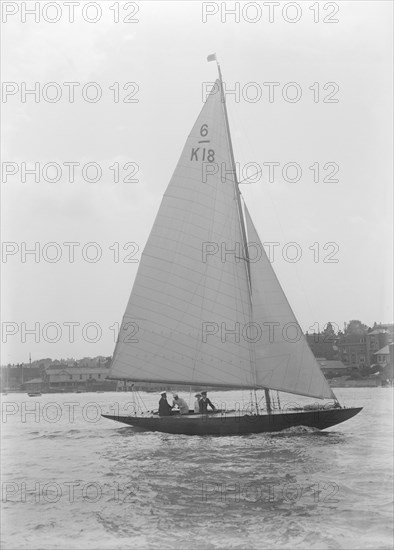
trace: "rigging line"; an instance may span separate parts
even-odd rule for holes
[[[260,173],[262,173],[262,169],[259,169],[259,170],[250,176],[249,174],[246,178],[245,178],[239,181],[237,181],[238,185],[243,184],[248,179],[252,177],[254,177]],[[226,175],[221,174],[222,182],[225,183],[225,182],[229,182],[232,184],[234,183],[233,180],[229,179]],[[207,163],[205,164],[210,164],[208,163]],[[252,182],[251,182],[249,183],[254,183]]]
[[[251,175],[253,176],[248,176],[242,180],[238,182],[238,186],[239,185],[243,183],[248,179],[251,177],[253,177],[261,173],[262,173],[262,169],[260,169],[255,173]]]
[[[255,387],[257,387],[257,373],[256,350],[255,345],[252,341],[250,344],[250,351],[251,359],[253,366],[253,371],[254,377]],[[250,307],[251,321],[253,322],[254,318],[253,309],[253,299],[252,284],[252,280],[250,277]],[[251,277],[251,268],[249,255],[247,249],[247,254],[245,257],[245,263],[249,268],[249,272]],[[240,204],[242,209],[242,202],[244,206],[243,212],[245,210],[246,206],[243,195],[239,192],[240,200]],[[250,236],[246,234],[247,228],[247,224],[245,224],[245,230],[246,240]],[[258,408],[257,398],[257,394],[255,392],[256,406]]]
[[[235,188],[235,193],[237,201],[239,214],[239,218],[241,227],[241,234],[243,238],[244,242],[244,247],[246,258],[247,256],[247,246],[245,224],[244,219],[242,214],[242,210],[240,198],[240,191],[238,187],[237,175],[232,142],[231,137],[229,124],[227,112],[226,101],[223,87],[223,83],[221,71],[219,63],[217,62],[218,71],[220,80],[222,101],[224,115],[225,121],[226,135],[230,152],[230,158],[232,166],[234,176]],[[249,281],[251,281],[250,274],[250,269],[247,263],[247,270]],[[251,285],[250,287],[250,295],[251,293]]]

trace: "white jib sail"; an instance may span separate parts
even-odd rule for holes
[[[249,336],[257,341],[254,344],[256,379],[258,385],[273,389],[313,397],[334,399],[335,395],[324,376],[303,334],[266,254],[248,211],[245,207],[248,244],[251,251],[250,267],[252,294],[253,320],[256,324],[257,330]],[[256,243],[256,250],[262,252],[252,259],[252,243]]]

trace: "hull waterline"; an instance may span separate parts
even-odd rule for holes
[[[285,412],[276,412],[257,415],[243,415],[231,413],[215,413],[203,415],[179,415],[160,417],[156,415],[146,416],[125,416],[101,415],[105,418],[126,424],[145,431],[155,431],[167,433],[189,435],[239,435],[269,432],[275,432],[298,426],[303,426],[315,428],[322,430],[348,420],[360,412],[363,408],[335,408],[337,409]]]

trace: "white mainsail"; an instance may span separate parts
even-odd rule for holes
[[[222,244],[232,248],[243,242],[236,196],[235,175],[223,172],[231,169],[230,150],[218,80],[207,100],[187,140],[174,173],[165,193],[143,254],[123,320],[112,363],[110,376],[114,378],[175,383],[227,386],[242,388],[255,386],[250,343],[230,336],[223,338],[223,331],[243,326],[251,321],[251,309],[249,284],[245,262],[234,254],[228,254],[222,262],[221,252]],[[217,169],[217,173],[203,176],[207,163]],[[204,256],[204,250],[210,251],[218,249],[216,253]]]
[[[250,267],[253,310],[253,320],[257,323],[259,331],[254,331],[259,337],[254,344],[256,367],[256,381],[259,386],[307,396],[333,399],[335,396],[310,349],[272,267],[270,261],[265,252],[248,210],[245,204],[246,223],[249,247],[254,243],[262,254],[249,263]]]
[[[268,259],[264,252],[258,262],[248,262],[244,252],[246,240],[235,175],[231,171],[234,166],[224,98],[219,79],[207,100],[187,140],[173,175],[165,193],[143,254],[123,320],[111,367],[110,377],[138,381],[250,388],[262,387],[319,398],[335,398],[303,335],[296,341],[290,341],[289,324],[298,324]],[[246,226],[249,242],[255,242],[263,249],[249,213],[246,209]],[[257,325],[261,338],[253,339],[253,329]]]

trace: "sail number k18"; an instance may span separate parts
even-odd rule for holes
[[[200,136],[206,139],[202,139],[197,142],[201,145],[200,146],[192,148],[191,152],[191,156],[190,160],[200,162],[198,161],[213,163],[211,162],[215,162],[215,152],[213,149],[209,148],[210,140],[208,137],[209,130],[207,124],[203,124],[200,129]],[[201,144],[207,144],[202,146]]]

